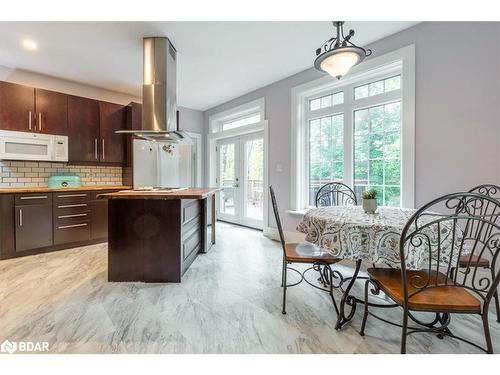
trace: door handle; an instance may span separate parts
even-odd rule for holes
[[[42,132],[40,131],[42,131],[42,114],[43,113],[39,112],[38,117],[38,131]]]
[[[105,160],[105,141],[103,137],[101,141],[102,145],[102,159]]]
[[[21,207],[19,210],[19,226],[22,227],[23,225],[23,211]]]
[[[29,111],[28,122],[30,132],[32,129],[32,113],[33,112]]]
[[[98,157],[98,152],[97,147],[98,149],[98,142],[97,138],[95,138],[94,145],[94,150],[95,158],[97,161]]]

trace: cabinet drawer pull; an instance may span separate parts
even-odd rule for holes
[[[67,195],[60,195],[56,196],[59,198],[63,198],[80,197],[85,197],[88,195],[86,194],[69,194]]]
[[[59,208],[64,208],[81,207],[85,207],[88,205],[86,204],[73,204],[71,205],[60,205],[56,207]]]
[[[81,214],[77,214],[63,215],[58,216],[59,219],[65,218],[82,217],[87,216],[86,212]]]
[[[89,224],[85,223],[80,224],[68,225],[62,226],[58,226],[58,229],[64,229],[78,227],[86,226]]]
[[[45,195],[46,196],[28,196],[20,197],[21,200],[25,200],[40,199],[46,199],[49,197]]]

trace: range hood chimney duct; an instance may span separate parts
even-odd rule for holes
[[[158,140],[169,142],[190,142],[190,137],[184,132],[177,130],[177,123],[176,80],[176,58],[177,52],[167,37],[147,37],[143,39],[143,55],[142,126],[141,130],[127,130],[117,131],[117,133],[133,134],[137,137],[145,139]]]

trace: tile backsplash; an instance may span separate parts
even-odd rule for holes
[[[80,175],[83,185],[122,185],[122,167],[87,166],[69,165],[65,163],[41,162],[17,161],[6,161],[0,160],[0,187],[47,187],[49,176],[56,175]]]

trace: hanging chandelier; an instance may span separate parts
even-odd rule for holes
[[[354,30],[350,29],[348,35],[344,37],[344,30],[343,29],[344,21],[333,21],[333,26],[336,28],[337,36],[331,38],[316,50],[316,58],[314,64],[315,68],[323,72],[325,72],[338,79],[345,75],[351,68],[359,63],[372,54],[371,50],[356,46],[350,40],[354,35]]]

